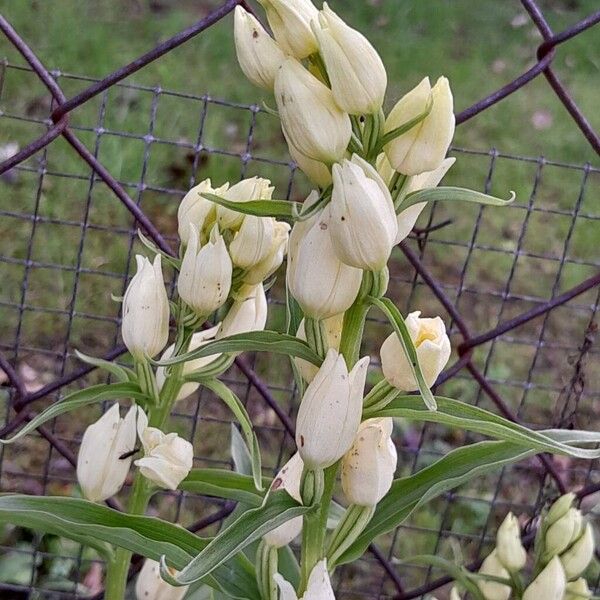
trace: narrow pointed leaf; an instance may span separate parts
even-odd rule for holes
[[[130,369],[119,365],[113,362],[87,355],[75,349],[75,354],[80,361],[95,367],[100,368],[109,372],[120,382],[135,381],[135,373]]]
[[[180,270],[181,264],[181,260],[165,252],[155,245],[153,241],[152,241],[144,235],[140,229],[138,229],[137,234],[139,238],[143,245],[155,254],[160,254],[163,259],[174,268],[177,270]]]
[[[256,488],[253,477],[240,474],[230,470],[210,468],[203,469],[199,468],[192,470],[179,486],[179,489],[201,495],[234,500],[252,506],[260,506],[264,498],[264,493],[259,492]],[[267,488],[270,483],[269,479],[263,478],[262,487]]]
[[[92,403],[114,399],[131,399],[144,401],[148,399],[136,383],[129,382],[127,383],[101,384],[77,391],[67,396],[63,399],[51,405],[30,421],[16,434],[11,438],[7,440],[0,440],[1,444],[10,444],[47,422],[64,413],[75,410]]]
[[[506,200],[472,190],[457,187],[442,186],[434,188],[428,188],[409,193],[402,202],[400,206],[400,212],[413,205],[426,202],[445,201],[452,201],[469,202],[495,206],[505,206],[513,202],[516,196],[514,192],[510,191],[510,198]]]
[[[241,213],[261,217],[271,217],[289,220],[292,220],[295,213],[298,209],[297,203],[285,200],[265,199],[260,199],[243,202],[236,202],[228,200],[220,196],[210,193],[202,193],[202,197],[228,209]]]

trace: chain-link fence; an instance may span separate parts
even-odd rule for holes
[[[29,65],[0,62],[0,123],[10,121],[27,145],[0,164],[2,239],[0,243],[0,360],[5,436],[69,390],[103,380],[101,374],[77,361],[73,349],[114,359],[125,353],[119,342],[119,305],[106,300],[110,294],[121,296],[128,282],[138,226],[165,252],[174,252],[174,216],[179,199],[192,183],[210,175],[211,164],[225,162],[242,175],[269,175],[290,196],[302,196],[307,187],[292,163],[260,137],[274,118],[261,108],[178,91],[134,85],[126,79],[136,71],[199,34],[230,13],[241,0],[229,0],[205,18],[102,80],[48,70],[1,14],[0,29]],[[600,257],[598,250],[600,168],[453,147],[461,166],[453,176],[477,189],[505,194],[494,187],[506,172],[518,173],[518,201],[506,209],[465,206],[458,212],[434,205],[393,257],[389,294],[404,311],[417,309],[441,315],[451,326],[455,360],[438,381],[438,392],[493,409],[509,419],[535,426],[599,428],[600,373],[595,321],[600,299]],[[570,489],[591,509],[600,490],[598,464],[541,456],[485,475],[427,505],[391,534],[382,537],[361,562],[342,568],[336,578],[338,599],[414,599],[434,591],[442,598],[447,580],[436,570],[397,561],[416,552],[453,556],[459,543],[466,562],[475,564],[490,550],[496,525],[509,509],[533,519],[551,498]],[[96,556],[76,545],[8,528],[1,535],[3,557],[27,567],[20,579],[3,578],[7,560],[0,564],[0,587],[4,598],[81,598],[97,588],[101,566]],[[97,414],[63,416],[28,438],[0,450],[1,490],[43,494],[73,494],[76,449],[84,428]],[[225,377],[243,399],[256,425],[267,468],[273,473],[293,448],[293,416],[297,401],[289,369],[263,355],[243,355]],[[559,33],[553,33],[535,1],[521,1],[543,38],[533,68],[456,116],[459,125],[543,75],[593,148],[600,154],[600,140],[551,67],[559,46],[600,21],[600,11]],[[197,466],[229,465],[230,419],[211,395],[202,392],[177,406],[172,425],[195,444]],[[401,474],[412,473],[474,437],[433,425],[417,426],[399,422],[397,441]],[[149,510],[196,531],[214,531],[233,508],[233,504],[190,494],[164,492],[157,497]],[[49,99],[31,111],[11,111],[11,89],[44,85]],[[115,126],[116,97],[135,97],[135,111],[145,117],[130,128]],[[116,178],[102,165],[107,152],[124,152],[126,147],[136,148],[128,153],[127,178]],[[170,127],[169,117],[176,106],[185,111],[197,134],[184,138]],[[211,126],[224,112],[237,123],[237,140],[231,144]],[[386,326],[372,319],[365,349],[375,358]],[[270,295],[273,327],[282,320],[281,292],[276,285]],[[166,152],[172,156],[170,172],[155,168]],[[78,90],[69,99],[63,90]],[[10,191],[18,183],[18,197]]]

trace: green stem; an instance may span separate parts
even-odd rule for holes
[[[344,317],[342,333],[339,351],[344,357],[349,371],[358,360],[366,318],[370,307],[360,296],[345,314]]]
[[[306,590],[308,579],[313,568],[322,557],[323,553],[323,545],[318,543],[321,538],[319,513],[312,512],[305,515],[303,521],[301,556],[301,578],[299,592],[299,598],[303,595]]]

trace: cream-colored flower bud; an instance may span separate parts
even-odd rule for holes
[[[135,591],[137,600],[182,600],[188,590],[188,586],[174,587],[162,579],[160,575],[160,567],[159,563],[150,559],[146,559],[136,581]],[[172,576],[177,574],[176,570],[170,569]]]
[[[560,556],[560,560],[563,566],[567,579],[574,579],[582,574],[593,558],[595,545],[593,532],[591,524],[588,523],[585,527],[583,532],[570,548]]]
[[[236,295],[236,299],[223,320],[222,324],[217,336],[218,339],[241,333],[253,331],[259,331],[264,329],[267,320],[268,306],[263,284],[258,284],[253,286],[247,285],[242,286]]]
[[[576,497],[574,493],[568,493],[563,495],[553,503],[544,519],[544,524],[548,527],[553,524],[566,514],[571,507]]]
[[[461,600],[460,594],[459,593],[456,587],[452,587],[450,594],[450,600]]]
[[[444,323],[440,317],[430,318],[420,318],[421,311],[415,311],[407,316],[406,325],[416,349],[418,359],[425,381],[429,387],[433,385],[449,359],[451,352],[451,347]],[[380,350],[382,369],[385,377],[391,385],[402,391],[418,391],[418,384],[411,371],[409,361],[405,354],[401,343],[396,333],[392,333],[383,343]]]
[[[298,502],[302,503],[300,488],[302,474],[304,465],[299,453],[295,453],[285,465],[281,469],[274,479],[271,485],[271,490],[284,490],[293,498]],[[263,538],[267,544],[279,548],[285,546],[290,543],[298,536],[302,529],[303,521],[303,517],[299,516],[292,519],[272,530],[263,536]]]
[[[239,230],[236,234],[229,247],[230,256],[234,265],[244,269],[248,269],[265,259],[268,255],[272,246],[274,234],[274,227],[275,219],[259,217],[251,215],[246,215]]]
[[[523,600],[563,600],[567,582],[563,568],[559,559],[556,555],[536,578],[525,590],[522,596]]]
[[[214,340],[220,325],[216,326],[193,334],[189,346],[189,351],[199,348]],[[207,366],[220,357],[220,353],[185,362],[183,369],[183,376],[188,375]],[[200,384],[197,382],[186,382],[181,387],[176,398],[177,401],[187,398],[197,390]],[[166,367],[158,367],[156,373],[156,380],[159,390],[161,390],[166,380]],[[161,357],[161,361],[171,358],[174,350],[174,345],[170,345],[164,352]]]
[[[131,407],[124,418],[120,418],[119,406],[116,402],[99,420],[87,427],[82,438],[77,459],[77,478],[83,494],[86,499],[95,502],[103,501],[117,493],[125,482],[132,461],[132,457],[121,459],[121,455],[131,452],[135,448],[136,434],[136,406]]]
[[[308,386],[302,399],[297,417],[296,442],[300,454],[306,466],[310,469],[326,468],[341,458],[351,448],[360,423],[364,388],[370,357],[363,357],[349,373],[344,358],[335,349],[329,349],[325,359],[316,376]]]
[[[583,519],[580,511],[576,508],[572,507],[561,517],[552,524],[546,532],[545,539],[545,555],[549,557],[560,554],[566,549],[580,536],[583,526]]]
[[[178,233],[181,240],[182,244],[187,245],[190,233],[189,225],[193,224],[200,233],[211,229],[216,217],[216,205],[212,202],[201,196],[205,193],[211,193],[221,196],[227,191],[229,184],[227,183],[218,188],[213,188],[210,179],[206,179],[188,191],[180,203],[178,210]]]
[[[147,258],[136,254],[137,271],[126,290],[123,300],[121,332],[124,342],[132,356],[138,360],[142,360],[146,356],[153,357],[164,348],[168,340],[169,330],[169,303],[163,280],[161,264],[161,256],[157,254],[152,264]]]
[[[582,578],[580,578],[575,581],[571,582],[567,584],[565,593],[564,600],[583,600],[588,599],[592,597],[592,593],[589,588],[587,581]]]
[[[339,260],[334,251],[327,219],[323,211],[304,221],[296,221],[290,235],[286,276],[290,294],[297,300],[305,315],[317,319],[325,319],[344,312],[352,305],[360,288],[362,277],[362,271]],[[316,200],[317,196],[315,192],[305,201],[311,204]]]
[[[379,271],[385,267],[390,256],[398,230],[394,205],[388,188],[375,169],[355,153],[351,160],[343,159],[341,163],[333,165],[333,185],[332,198],[327,208],[329,212],[329,229],[335,254],[345,264],[365,270]]]
[[[303,596],[299,599],[292,585],[287,581],[278,573],[273,577],[279,588],[280,592],[280,600],[335,600],[335,596],[331,583],[327,567],[326,560],[321,560],[313,567],[308,580],[306,590]]]
[[[349,26],[324,2],[323,9],[319,14],[318,25],[313,22],[313,30],[319,44],[320,52],[326,67],[335,101],[342,109],[351,114],[371,114],[377,112],[382,106],[387,85],[387,77],[384,65],[379,55],[365,36]]]
[[[293,146],[289,139],[286,138],[290,155],[311,182],[323,189],[327,188],[332,183],[332,176],[330,168],[322,162],[314,160],[305,156]]]
[[[260,262],[255,264],[243,274],[243,282],[250,285],[256,285],[262,282],[273,274],[280,267],[287,252],[289,233],[291,228],[289,224],[285,222],[276,221],[274,225],[273,239],[271,247],[266,257]]]
[[[301,154],[313,160],[331,164],[341,158],[346,151],[352,132],[350,119],[347,113],[343,112],[336,104],[331,90],[315,77],[296,60],[289,57],[281,66],[275,81],[275,97],[285,137]]]
[[[271,184],[270,180],[263,178],[255,177],[244,179],[232,186],[222,195],[227,201],[244,203],[252,200],[267,199],[271,199],[274,188]],[[245,216],[244,214],[224,207],[219,205],[216,210],[218,223],[221,229],[229,229],[236,230],[241,226]]]
[[[496,538],[496,554],[498,559],[507,570],[511,572],[519,571],[525,566],[527,558],[527,554],[525,549],[521,542],[520,529],[517,518],[510,512],[504,520],[498,530]]]
[[[384,150],[392,166],[395,170],[407,175],[413,175],[437,169],[442,163],[453,137],[455,126],[455,118],[453,112],[453,100],[448,81],[445,77],[440,77],[432,89],[428,78],[423,79],[420,84],[398,101],[386,120],[384,131],[388,133],[414,118],[424,111],[431,97],[433,103],[430,113],[418,124],[407,132],[397,137],[386,145]]]
[[[486,600],[506,600],[510,597],[511,591],[510,586],[493,581],[478,580],[477,584],[481,592]],[[495,549],[483,562],[479,570],[480,575],[487,575],[495,577],[509,579],[509,574],[499,561]]]
[[[391,437],[393,426],[393,419],[385,418],[369,419],[361,423],[352,446],[342,459],[341,481],[344,492],[349,503],[362,506],[375,506],[387,493],[391,487],[397,464],[397,452]]]
[[[198,232],[194,225],[190,225],[190,233],[189,242],[182,261],[177,286],[180,297],[199,315],[207,316],[224,304],[228,297],[231,285],[232,271],[232,263],[224,241],[216,226],[211,233],[210,240],[198,250],[199,242]]]
[[[235,44],[238,61],[243,72],[250,81],[257,86],[272,92],[277,71],[284,60],[285,56],[278,44],[272,38],[253,15],[246,11],[241,5],[235,7],[234,26],[234,34]]]
[[[342,313],[323,320],[323,325],[325,336],[325,340],[327,344],[327,349],[331,348],[339,350],[343,325],[344,314]],[[313,380],[318,371],[318,367],[311,363],[303,359],[298,358],[294,358],[295,363],[303,379],[309,383]],[[300,324],[296,336],[301,340],[306,341],[305,324],[304,318]]]
[[[259,0],[266,12],[269,24],[279,45],[288,53],[299,59],[304,59],[318,50],[317,42],[311,28],[311,21],[318,17],[318,10],[310,0]]]
[[[142,443],[144,451],[144,457],[135,461],[135,465],[139,467],[142,475],[162,488],[175,490],[183,479],[189,474],[193,464],[193,448],[191,443],[174,433],[165,434],[160,429],[153,427],[148,427],[148,418],[142,409],[138,407],[137,424],[138,436]]]

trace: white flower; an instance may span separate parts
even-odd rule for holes
[[[328,187],[332,181],[332,176],[330,168],[325,163],[314,160],[304,155],[298,150],[294,146],[289,139],[286,138],[290,155],[311,182],[323,189]]]
[[[137,430],[144,449],[144,457],[135,461],[135,465],[139,467],[141,474],[162,488],[175,490],[183,479],[189,474],[193,464],[193,448],[191,443],[179,437],[177,433],[164,434],[160,429],[153,427],[148,427],[148,419],[143,410],[139,407],[137,419]]]
[[[237,294],[237,299],[236,299],[223,320],[221,327],[217,335],[218,339],[245,332],[264,330],[268,312],[266,295],[262,284],[258,284],[253,286],[247,285],[242,286]]]
[[[189,225],[193,224],[200,233],[210,230],[216,218],[216,205],[212,202],[201,196],[205,193],[211,193],[221,196],[227,191],[229,184],[227,183],[220,187],[215,189],[212,186],[210,179],[206,179],[188,191],[180,203],[178,210],[178,233],[182,243],[187,246],[190,233]]]
[[[350,307],[356,298],[361,284],[362,270],[345,264],[339,260],[334,251],[327,220],[322,210],[309,219],[295,223],[290,236],[288,254],[287,281],[290,292],[300,305],[305,315],[317,319],[325,319],[344,312]],[[306,201],[309,205],[316,200],[316,193],[312,193]]]
[[[329,230],[336,256],[347,265],[366,270],[379,271],[387,264],[396,238],[398,227],[393,202],[387,186],[374,168],[355,153],[351,160],[343,159],[341,164],[333,164],[333,183],[332,200],[328,206],[329,216]]]
[[[197,314],[207,316],[224,304],[227,299],[230,290],[232,273],[232,263],[224,241],[216,226],[211,233],[210,240],[198,250],[199,240],[198,232],[195,226],[191,224],[189,242],[184,255],[177,284],[179,295]]]
[[[550,557],[557,554],[561,554],[565,550],[579,537],[582,532],[583,525],[583,518],[581,513],[578,509],[571,507],[547,529],[545,537],[545,552],[546,556]]]
[[[273,91],[275,77],[278,69],[285,58],[284,54],[279,46],[265,30],[256,18],[245,10],[241,5],[235,7],[234,26],[234,34],[235,44],[238,61],[243,72],[250,81],[259,87]]]
[[[317,18],[319,12],[310,0],[259,0],[266,11],[268,21],[277,41],[285,51],[299,59],[305,58],[317,51],[317,43],[310,25],[311,21]]]
[[[433,385],[450,357],[451,351],[450,341],[447,335],[444,323],[440,317],[430,318],[420,318],[421,311],[415,311],[407,316],[406,325],[416,349],[418,359],[425,381],[429,387]],[[384,375],[391,385],[400,390],[408,392],[418,390],[418,385],[410,369],[410,364],[405,354],[400,341],[396,333],[392,333],[384,342],[380,350],[382,367]]]
[[[496,538],[496,553],[499,560],[507,570],[513,572],[521,570],[526,565],[527,555],[526,551],[521,542],[520,529],[517,518],[510,512],[504,520],[498,530]]]
[[[261,261],[245,271],[242,278],[245,284],[254,285],[261,283],[274,273],[281,265],[287,252],[289,233],[291,228],[289,224],[285,222],[275,221],[272,244],[266,257]]]
[[[314,22],[313,27],[327,71],[335,101],[343,110],[351,114],[371,114],[377,112],[382,106],[387,85],[387,76],[382,60],[371,44],[361,33],[350,27],[324,3],[323,9],[319,14],[318,25]]]
[[[161,578],[159,563],[150,559],[146,559],[136,581],[135,591],[137,600],[182,600],[188,590],[188,586],[174,587],[169,584]],[[173,575],[177,575],[176,571],[170,569]]]
[[[576,497],[574,493],[567,493],[558,498],[553,504],[544,518],[544,524],[548,527],[553,524],[566,514],[572,506],[573,503]]]
[[[567,579],[575,579],[585,570],[593,558],[595,545],[593,532],[591,524],[588,523],[580,536],[567,551],[562,554],[560,558]]]
[[[313,160],[329,164],[339,160],[344,154],[349,143],[352,131],[349,115],[339,108],[335,102],[331,91],[296,60],[288,58],[281,66],[275,81],[275,97],[285,137],[294,148],[303,155]]]
[[[477,581],[478,587],[486,600],[508,600],[511,593],[511,588],[507,585],[492,581],[486,581],[482,579]],[[488,575],[501,578],[509,579],[509,574],[499,561],[495,549],[483,562],[478,572],[483,575]]]
[[[270,199],[274,190],[270,180],[263,178],[255,177],[244,179],[232,186],[222,194],[223,198],[232,202],[239,202],[241,203],[261,199]],[[216,210],[218,223],[221,229],[230,229],[234,230],[240,227],[245,217],[244,214],[219,205]]]
[[[161,265],[161,256],[157,254],[152,264],[147,258],[136,254],[137,271],[128,286],[123,299],[122,318],[122,334],[124,342],[130,352],[136,359],[141,360],[146,356],[153,357],[164,348],[168,340],[169,330],[169,303],[163,280]]]
[[[558,557],[556,555],[536,578],[525,590],[522,597],[523,600],[563,600],[567,582],[565,577],[565,573]]]
[[[580,578],[575,581],[571,582],[567,584],[566,589],[564,600],[582,600],[591,598],[592,594],[590,590],[586,580],[582,578]]]
[[[399,100],[388,116],[384,130],[386,134],[416,117],[424,111],[430,98],[433,102],[430,113],[418,124],[407,132],[397,137],[386,145],[384,150],[392,166],[395,170],[407,175],[413,175],[437,169],[442,163],[454,134],[455,124],[452,95],[446,77],[440,77],[432,89],[427,76],[420,84]]]
[[[387,493],[391,487],[397,463],[397,452],[391,437],[393,426],[393,418],[380,418],[365,420],[359,427],[354,443],[348,452],[343,456],[341,475],[342,486],[347,499],[352,504],[363,506],[375,506]]]
[[[191,351],[205,345],[214,339],[221,325],[218,325],[212,328],[193,333],[188,350]],[[183,376],[188,375],[207,366],[220,357],[220,353],[185,362],[183,369]],[[186,382],[181,387],[176,399],[178,401],[188,397],[196,391],[200,384],[196,382]],[[161,390],[166,380],[166,367],[158,367],[156,373],[156,380],[159,390]],[[161,357],[161,361],[171,358],[174,350],[174,345],[170,345],[164,352]]]
[[[340,313],[322,321],[327,345],[327,349],[332,348],[339,351],[342,331],[344,314]],[[317,366],[303,359],[297,358],[293,359],[301,375],[306,382],[310,383],[318,372]],[[305,326],[305,320],[303,319],[300,324],[296,336],[301,340],[306,341]]]
[[[120,419],[119,406],[116,402],[99,420],[87,427],[82,439],[77,460],[77,478],[86,499],[95,502],[103,501],[117,493],[124,484],[132,461],[132,457],[121,459],[120,456],[134,450],[136,438],[136,406],[131,406],[124,419]]]
[[[296,431],[296,443],[300,454],[308,469],[326,468],[341,458],[351,448],[360,423],[364,388],[370,357],[363,357],[349,373],[344,358],[335,349],[329,349],[325,359],[316,376],[307,387],[298,411]]]
[[[299,453],[295,453],[285,465],[281,469],[273,481],[271,487],[272,490],[284,490],[293,498],[298,502],[302,503],[300,488],[301,479],[304,465]],[[301,531],[303,522],[303,516],[298,516],[288,521],[267,533],[263,536],[266,543],[272,546],[279,548],[285,546],[295,539]]]
[[[280,600],[335,600],[335,596],[331,584],[326,564],[326,560],[320,560],[312,570],[309,577],[306,590],[303,596],[299,598],[291,584],[287,581],[279,574],[273,575],[281,593]]]
[[[269,254],[273,243],[275,219],[259,217],[251,215],[246,215],[239,230],[235,235],[229,247],[229,252],[234,265],[244,269],[248,269],[264,260]]]

